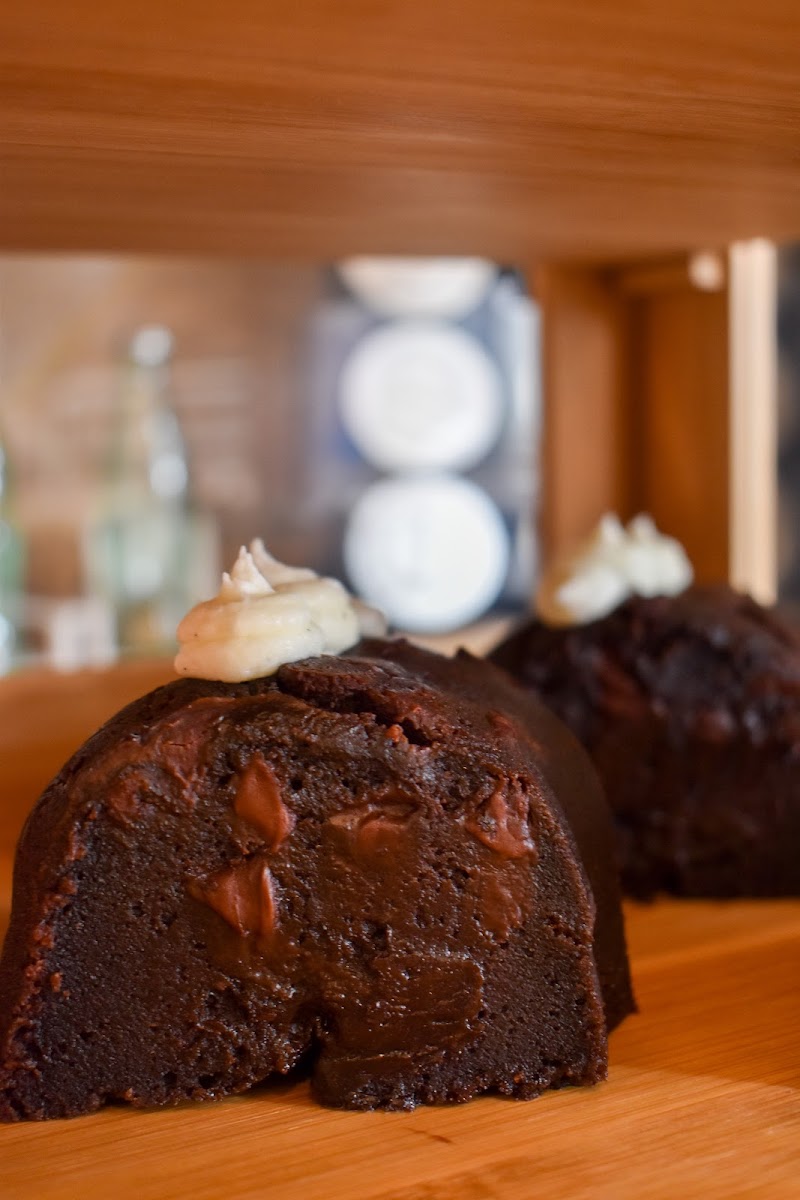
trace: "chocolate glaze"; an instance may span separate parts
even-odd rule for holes
[[[633,598],[603,620],[572,628],[552,630],[535,620],[506,640],[490,657],[550,706],[569,725],[589,751],[602,778],[614,816],[623,888],[643,899],[661,891],[697,896],[800,895],[800,644],[794,632],[773,613],[726,587],[692,587],[677,597]]]
[[[489,1089],[528,1098],[553,1085],[594,1082],[606,1076],[606,1034],[632,1007],[618,890],[610,859],[610,824],[593,770],[565,727],[492,668],[465,655],[449,661],[401,643],[369,642],[344,657],[312,659],[282,668],[277,676],[236,686],[183,679],[152,693],[119,714],[79,751],[46,791],[29,819],[18,848],[11,924],[0,967],[0,1114],[5,1119],[76,1115],[114,1099],[144,1106],[226,1095],[307,1063],[318,1099],[340,1106],[406,1108],[422,1102],[464,1100]]]

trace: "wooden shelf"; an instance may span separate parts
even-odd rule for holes
[[[678,1195],[728,1200],[767,1196],[772,1200],[796,1200],[797,1148],[800,1135],[800,1046],[796,1025],[800,902],[720,904],[664,902],[628,908],[628,931],[640,1012],[612,1035],[610,1080],[594,1089],[557,1091],[527,1104],[489,1097],[451,1108],[421,1108],[410,1114],[350,1113],[323,1109],[310,1100],[307,1084],[279,1084],[220,1103],[145,1112],[114,1108],[77,1120],[0,1126],[4,1197],[8,1198],[170,1200],[179,1195],[201,1200],[262,1196],[284,1200],[448,1200],[452,1197],[510,1199],[535,1193],[579,1200],[674,1200]],[[0,860],[0,936],[7,899],[10,863]]]
[[[0,242],[6,248],[202,251],[326,259],[350,252],[475,252],[527,264],[540,259],[614,260],[726,242],[761,233],[784,239],[800,234],[800,61],[795,7],[781,0],[763,2],[664,0],[642,6],[627,0],[550,0],[536,4],[512,0],[407,0],[402,4],[364,4],[356,0],[299,0],[283,5],[244,0],[176,6],[157,0],[41,1],[4,7],[0,20]]]

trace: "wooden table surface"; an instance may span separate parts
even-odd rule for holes
[[[640,1012],[612,1035],[610,1081],[593,1089],[563,1091],[526,1103],[490,1098],[451,1108],[419,1109],[409,1114],[356,1114],[323,1109],[311,1102],[306,1084],[269,1086],[246,1097],[164,1111],[135,1112],[117,1108],[77,1120],[0,1127],[0,1194],[4,1200],[95,1200],[134,1196],[142,1200],[271,1198],[409,1200],[482,1200],[540,1195],[561,1198],[674,1198],[795,1200],[800,1194],[800,1029],[797,1022],[800,967],[800,902],[713,904],[664,902],[628,910],[628,925]],[[6,860],[4,902],[9,897]]]
[[[311,1102],[306,1084],[268,1086],[246,1097],[164,1111],[133,1112],[118,1107],[84,1119],[0,1127],[0,1197],[5,1200],[104,1200],[135,1196],[141,1200],[270,1198],[404,1200],[472,1200],[534,1196],[619,1199],[672,1198],[798,1200],[800,1186],[800,902],[662,903],[628,907],[628,931],[640,1012],[611,1036],[611,1078],[594,1089],[561,1091],[527,1103],[488,1097],[457,1108],[420,1109],[410,1114],[356,1114],[322,1109]],[[9,899],[11,858],[8,842],[0,854],[0,922],[5,923]],[[16,760],[0,753],[0,795],[20,795],[12,786]],[[98,687],[104,703],[133,684],[129,673],[117,684]]]

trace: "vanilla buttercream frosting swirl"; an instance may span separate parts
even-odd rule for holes
[[[219,595],[196,606],[184,617],[178,628],[179,651],[174,662],[179,675],[228,682],[240,682],[274,673],[281,665],[316,655],[340,653],[356,644],[362,636],[381,636],[387,629],[381,615],[353,598],[338,580],[319,576],[310,569],[287,566],[270,555],[259,538],[247,549],[243,546],[230,573],[223,573]]]
[[[584,624],[607,615],[634,594],[647,597],[678,594],[692,583],[693,570],[685,550],[677,540],[660,533],[651,517],[642,513],[624,526],[616,515],[606,514],[590,537],[576,550],[555,564],[543,577],[536,596],[536,610],[542,621],[551,626],[567,626]]]

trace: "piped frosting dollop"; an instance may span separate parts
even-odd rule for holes
[[[272,674],[283,664],[318,655],[339,653],[356,644],[362,636],[381,636],[387,628],[380,614],[355,600],[338,580],[319,576],[310,569],[290,567],[270,555],[259,538],[247,549],[243,546],[230,573],[223,573],[219,595],[196,606],[184,617],[178,628],[179,651],[174,662],[179,675],[228,682],[240,682]]]
[[[536,610],[542,621],[554,627],[584,624],[607,615],[634,594],[647,597],[678,594],[692,583],[693,570],[685,551],[678,541],[659,532],[651,517],[642,513],[624,526],[616,515],[606,513],[592,535],[575,551],[556,563],[543,577],[536,596]]]

